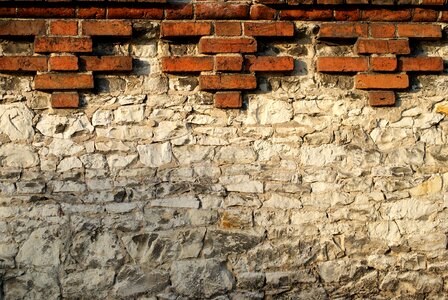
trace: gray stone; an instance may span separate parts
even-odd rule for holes
[[[146,270],[133,265],[125,265],[118,274],[114,288],[116,295],[123,298],[135,297],[141,294],[152,295],[164,290],[170,283],[169,273],[162,270]]]
[[[103,291],[111,288],[114,282],[114,278],[115,274],[114,270],[110,268],[104,269],[88,269],[84,271],[78,272],[74,272],[69,274],[63,279],[61,283],[63,296],[67,298],[73,298],[98,297],[102,294],[104,295]]]
[[[232,289],[235,284],[234,278],[227,268],[219,260],[213,259],[197,259],[193,260],[174,261],[171,267],[171,281],[174,288],[180,295],[191,297],[207,297],[207,298],[224,294]]]
[[[33,231],[24,243],[20,246],[19,251],[16,257],[16,262],[22,266],[31,265],[39,267],[58,267],[60,263],[62,248],[62,241],[58,239],[54,241],[52,240],[54,236],[57,236],[57,231],[56,227],[50,227],[46,228],[40,228]]]

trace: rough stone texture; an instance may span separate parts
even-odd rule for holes
[[[316,42],[316,22],[295,22],[297,37],[276,43],[260,41],[259,48],[267,54],[292,55],[300,65],[294,72],[285,74],[259,74],[258,90],[245,93],[245,109],[226,110],[214,108],[212,95],[199,90],[196,76],[162,74],[159,60],[166,55],[197,55],[196,44],[170,44],[158,39],[159,22],[147,21],[142,25],[134,21],[139,33],[127,42],[98,44],[96,51],[111,54],[132,54],[138,66],[128,74],[98,75],[95,92],[82,92],[84,104],[80,110],[51,110],[48,95],[31,89],[32,76],[0,74],[0,270],[0,299],[182,299],[201,298],[224,299],[445,299],[448,292],[448,118],[448,76],[425,75],[413,77],[411,90],[398,93],[398,105],[387,108],[369,108],[366,92],[354,90],[352,76],[316,74],[314,65],[317,55],[353,54],[347,45],[331,46]],[[415,42],[420,52],[428,56],[448,57],[446,38],[441,42]],[[4,53],[12,46],[0,41],[0,47]]]

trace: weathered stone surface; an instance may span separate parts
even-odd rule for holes
[[[23,103],[17,103],[15,104],[0,105],[0,133],[3,133],[7,135],[11,141],[27,140],[31,139],[34,134],[33,124],[33,120],[34,113]]]
[[[39,156],[35,153],[34,149],[29,146],[16,144],[6,144],[1,146],[0,147],[0,162],[2,166],[7,167],[29,168],[38,165],[39,161]]]
[[[68,274],[64,279],[61,284],[63,292],[63,296],[68,298],[85,297],[98,297],[101,293],[102,290],[110,289],[113,284],[114,280],[115,273],[113,269],[107,268],[108,269],[103,268],[101,269],[89,269],[85,271],[80,272],[76,272]]]
[[[232,275],[222,262],[215,259],[198,259],[194,260],[174,261],[171,267],[171,280],[174,288],[179,294],[190,297],[209,297],[221,295],[231,290],[235,283]]]
[[[70,117],[63,117],[55,115],[50,115],[46,114],[41,116],[41,117],[36,125],[37,130],[41,133],[46,136],[57,138],[69,138],[76,133],[81,132],[85,133],[89,133],[93,132],[94,128],[91,124],[86,116],[82,114],[78,116]]]
[[[57,235],[57,227],[49,227],[47,228],[43,228],[37,229],[31,233],[24,243],[20,246],[19,251],[16,257],[16,260],[19,265],[30,265],[38,267],[58,267],[61,262],[62,249],[63,245],[61,240],[53,241],[51,240],[53,236]]]
[[[199,229],[195,230],[165,231],[143,233],[133,236],[127,236],[122,239],[130,256],[141,265],[150,266],[162,265],[163,264],[173,260],[193,258],[197,258],[203,247],[203,241],[205,234],[205,229]]]
[[[114,113],[114,121],[117,122],[130,123],[137,122],[141,122],[144,118],[144,106],[140,105],[132,105],[128,106],[123,106],[117,109]]]
[[[172,158],[171,144],[168,142],[160,144],[140,145],[136,147],[139,154],[140,161],[145,165],[151,167],[158,167],[162,166],[171,162]]]
[[[114,289],[117,296],[125,298],[138,296],[140,294],[154,295],[156,293],[164,290],[170,283],[169,272],[158,270],[154,271],[150,271],[146,269],[140,269],[139,267],[131,265],[127,265],[122,268],[118,274]]]

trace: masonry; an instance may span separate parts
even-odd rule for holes
[[[412,299],[444,299],[448,293],[448,121],[447,34],[448,10],[446,0],[312,0],[196,1],[172,2],[164,0],[92,1],[0,1],[0,299]]]

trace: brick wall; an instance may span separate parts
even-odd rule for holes
[[[445,299],[448,294],[448,152],[447,2],[442,1],[386,0],[184,1],[183,5],[160,1],[52,1],[0,1],[0,300],[47,299],[211,299],[215,300],[264,299]]]
[[[294,22],[301,21],[314,22],[319,28],[318,39],[332,44],[347,43],[353,45],[355,55],[343,56],[317,57],[315,72],[355,74],[355,88],[369,91],[369,103],[373,106],[395,105],[396,99],[395,91],[406,91],[410,86],[409,76],[420,73],[441,73],[444,69],[442,58],[420,56],[414,52],[413,45],[421,40],[437,40],[442,38],[442,24],[448,21],[448,11],[443,0],[419,1],[369,1],[365,0],[343,1],[289,1],[223,2],[217,1],[180,4],[175,5],[157,1],[103,1],[99,3],[62,1],[19,3],[5,1],[0,10],[0,36],[4,38],[25,37],[34,37],[34,56],[0,56],[0,71],[36,72],[34,88],[54,93],[51,102],[53,107],[79,107],[77,91],[94,88],[94,76],[96,72],[119,72],[132,71],[132,60],[130,56],[96,56],[92,51],[92,40],[103,37],[110,39],[132,37],[132,20],[140,19],[161,20],[160,38],[169,43],[198,43],[197,55],[188,55],[165,57],[161,62],[163,71],[167,73],[197,73],[201,90],[216,92],[215,105],[224,108],[238,108],[242,106],[242,92],[257,89],[257,75],[264,72],[278,72],[285,75],[292,72],[300,62],[290,56],[258,55],[260,51],[259,41],[293,39],[297,33]]]

